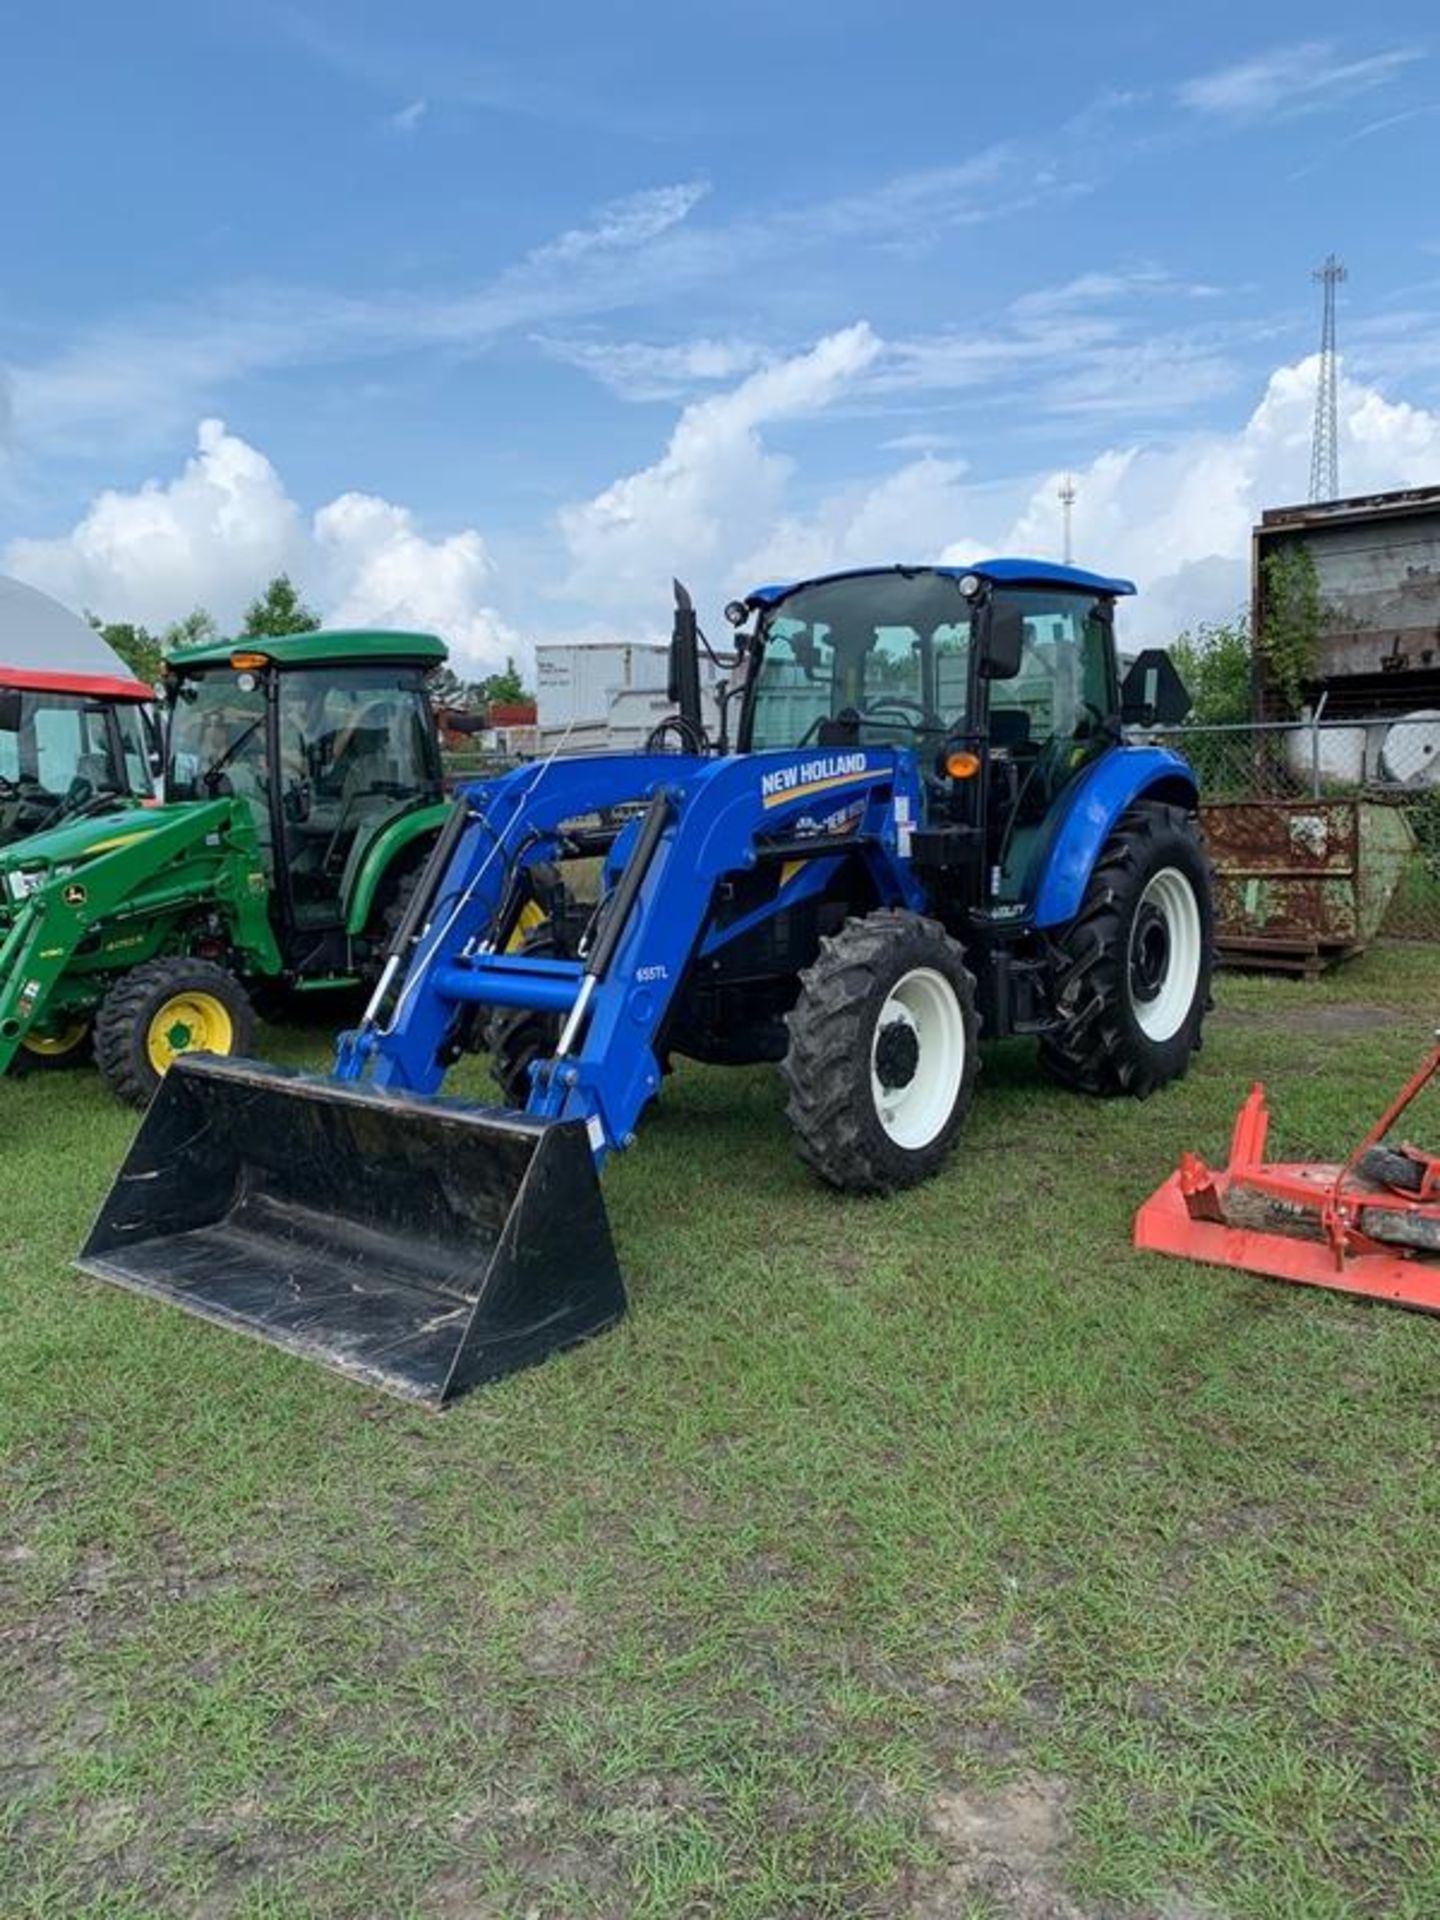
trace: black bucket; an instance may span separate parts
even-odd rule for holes
[[[384,1091],[248,1061],[181,1057],[165,1076],[79,1259],[83,1272],[166,1300],[328,1365],[367,1384],[437,1408],[466,1389],[536,1362],[620,1319],[626,1300],[585,1127],[580,1121],[547,1122],[457,1101]]]

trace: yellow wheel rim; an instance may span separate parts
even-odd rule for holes
[[[225,1055],[231,1051],[234,1037],[233,1019],[220,999],[201,990],[175,994],[159,1007],[150,1022],[145,1043],[151,1067],[162,1075],[174,1059],[189,1052],[208,1052]]]
[[[519,951],[530,933],[538,926],[544,925],[548,917],[535,901],[531,900],[523,905],[514,930],[507,944],[506,951]]]
[[[54,1031],[42,1034],[32,1031],[21,1044],[23,1050],[42,1058],[60,1058],[72,1052],[82,1045],[88,1032],[88,1020],[77,1019]]]

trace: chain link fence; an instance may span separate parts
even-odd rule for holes
[[[1200,784],[1204,822],[1222,880],[1222,906],[1261,933],[1276,901],[1308,922],[1321,945],[1342,946],[1352,913],[1356,946],[1371,937],[1440,939],[1440,712],[1381,717],[1147,730],[1145,738],[1175,749],[1191,763]]]

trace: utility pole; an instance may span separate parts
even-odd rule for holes
[[[1312,504],[1339,498],[1337,372],[1335,313],[1335,288],[1349,276],[1343,264],[1332,252],[1311,277],[1323,288],[1322,333],[1313,437],[1309,497]]]
[[[1057,495],[1062,507],[1063,525],[1063,554],[1064,564],[1069,565],[1073,563],[1072,529],[1072,512],[1077,493],[1073,475],[1068,473],[1063,476]]]

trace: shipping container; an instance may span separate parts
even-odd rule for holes
[[[547,643],[536,646],[537,718],[542,732],[573,725],[577,728],[606,721],[611,694],[632,689],[664,690],[668,669],[668,646],[659,642],[596,642],[592,643]]]

